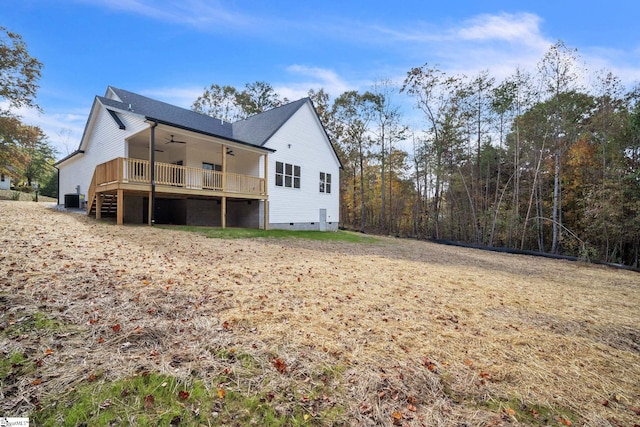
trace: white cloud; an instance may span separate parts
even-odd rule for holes
[[[321,88],[331,96],[336,97],[345,91],[349,90],[358,89],[358,85],[353,83],[349,83],[342,78],[333,70],[324,68],[294,64],[287,67],[286,71],[292,75],[295,81],[276,84],[274,88],[279,94],[291,100],[299,99],[307,96],[308,90],[313,88],[317,90]],[[304,80],[299,80],[300,76]]]
[[[77,0],[84,3],[92,5],[101,5],[110,9],[141,15],[153,19],[173,24],[183,24],[191,26],[203,31],[220,31],[224,28],[240,28],[245,30],[259,27],[257,18],[231,10],[228,5],[218,1],[204,0],[184,0],[180,1],[164,0],[129,0],[125,1],[119,0]]]
[[[462,40],[479,41],[491,41],[496,40],[538,47],[548,44],[540,32],[540,28],[541,18],[536,15],[528,13],[514,14],[504,14],[494,15],[485,14],[479,15],[463,23],[461,27],[453,30],[453,38],[458,38]]]

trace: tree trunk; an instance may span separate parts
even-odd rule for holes
[[[359,164],[360,172],[359,170],[360,176],[360,194],[361,198],[360,202],[361,206],[361,218],[360,231],[364,233],[365,231],[366,218],[365,209],[365,194],[364,183],[363,160],[364,155],[362,145],[360,142],[359,149]]]
[[[554,178],[554,192],[553,201],[552,224],[552,228],[553,232],[551,252],[557,255],[558,249],[559,236],[560,232],[559,230],[560,220],[559,216],[560,202],[560,185],[559,181],[560,173],[560,158],[559,149],[556,149],[555,155]]]

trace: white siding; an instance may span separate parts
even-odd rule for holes
[[[327,209],[327,223],[337,224],[339,220],[339,164],[310,103],[306,103],[287,121],[264,146],[278,151],[269,155],[268,185],[269,191],[269,221],[271,225],[297,223],[309,224],[313,221],[317,226],[320,216],[320,209]],[[279,187],[275,185],[276,161],[301,166],[301,189]],[[331,173],[332,188],[330,194],[319,193],[319,172]]]
[[[80,185],[80,194],[86,196],[96,166],[107,161],[120,157],[126,157],[126,148],[125,138],[150,126],[141,117],[132,115],[119,115],[126,127],[122,131],[104,107],[100,105],[93,110],[95,117],[91,118],[81,147],[86,152],[77,155],[59,166],[60,174],[60,185],[59,204],[64,203],[64,194],[76,194],[76,187]]]

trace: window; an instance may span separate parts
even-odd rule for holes
[[[320,172],[320,184],[319,191],[322,193],[331,193],[331,174],[322,172]]]
[[[282,186],[287,187],[300,188],[301,167],[299,166],[281,162],[276,162],[276,167],[275,182],[276,186]]]
[[[202,165],[202,169],[221,172],[222,170],[222,166],[218,164],[207,163],[203,162]]]
[[[4,182],[5,180],[5,176],[6,175],[2,174],[0,176],[0,182]]]

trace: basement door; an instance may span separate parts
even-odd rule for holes
[[[320,209],[319,214],[319,231],[326,231],[327,227],[326,226],[326,209]]]

